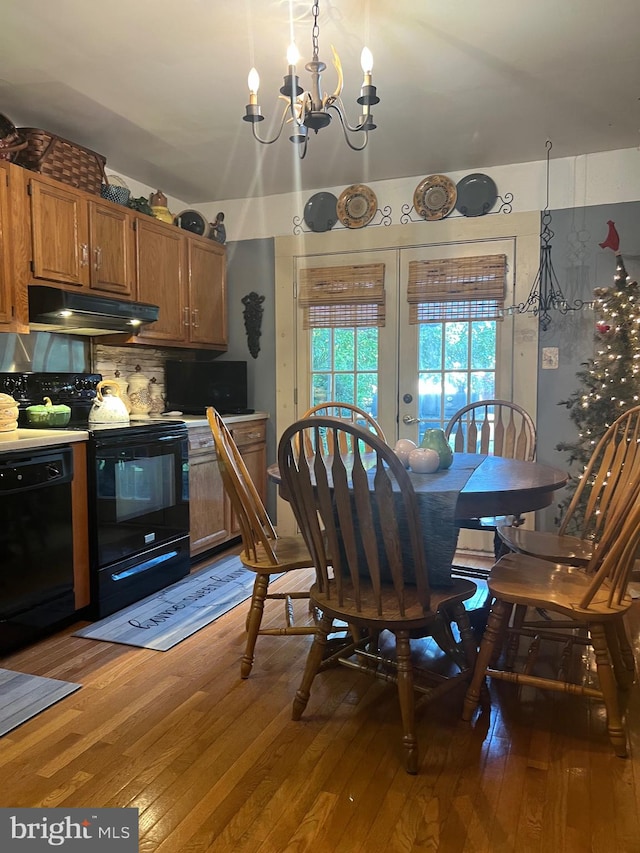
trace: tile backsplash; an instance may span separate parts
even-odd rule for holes
[[[135,372],[135,368],[139,364],[141,372],[151,380],[155,376],[162,397],[165,398],[164,364],[168,356],[165,350],[145,346],[127,347],[121,347],[94,343],[92,354],[93,369],[102,375],[104,379],[114,378],[116,370],[120,372],[120,377],[125,379]]]

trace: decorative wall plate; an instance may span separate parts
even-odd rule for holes
[[[456,185],[447,176],[437,174],[426,177],[416,188],[414,192],[413,203],[416,210],[425,220],[438,220],[447,216],[454,208],[457,196]]]
[[[174,223],[183,229],[200,236],[205,236],[209,228],[209,224],[202,214],[194,210],[185,210],[178,214],[174,219]]]
[[[457,194],[456,209],[465,216],[472,217],[488,214],[494,206],[497,198],[497,190],[495,182],[487,175],[479,173],[473,173],[462,178],[457,185]]]
[[[374,192],[367,185],[355,184],[346,188],[339,196],[337,206],[337,214],[339,221],[348,228],[360,228],[365,226],[371,221],[377,210],[377,198]]]
[[[337,204],[337,200],[336,196],[328,192],[318,192],[309,198],[304,209],[304,218],[305,222],[312,232],[325,232],[332,229],[337,220],[337,215],[336,210]]]

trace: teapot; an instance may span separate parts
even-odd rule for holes
[[[129,414],[123,401],[119,395],[119,388],[117,382],[113,380],[101,380],[96,387],[96,396],[89,414],[89,425],[106,424],[129,423]]]

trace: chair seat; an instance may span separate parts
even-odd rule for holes
[[[503,601],[560,612],[577,621],[584,620],[616,618],[629,609],[632,603],[631,596],[625,595],[620,603],[609,604],[610,583],[605,579],[588,608],[581,608],[579,603],[593,581],[593,576],[585,572],[582,568],[556,563],[523,554],[506,554],[494,566],[488,579],[488,587],[494,597]]]
[[[404,586],[404,614],[400,613],[396,595],[392,589],[383,591],[383,605],[384,617],[378,617],[378,608],[371,584],[363,580],[360,582],[359,606],[356,602],[353,587],[343,581],[342,604],[339,603],[335,580],[330,580],[328,594],[320,591],[318,585],[314,584],[310,591],[311,600],[325,613],[336,619],[340,619],[358,624],[377,625],[391,629],[401,627],[408,630],[418,628],[433,621],[437,615],[443,608],[470,598],[477,592],[476,584],[468,580],[455,578],[453,586],[443,589],[432,589],[430,595],[430,612],[425,614],[423,606],[418,599],[415,586]]]
[[[592,541],[573,536],[529,530],[522,527],[515,527],[507,525],[498,525],[497,533],[504,544],[513,551],[555,562],[579,566],[586,566],[591,558],[593,551],[593,545]]]
[[[271,547],[277,559],[277,565],[273,564],[271,557],[260,543],[255,547],[256,559],[244,549],[241,553],[239,558],[245,567],[259,573],[275,574],[295,569],[313,567],[313,562],[303,537],[299,535],[280,537],[271,541]]]

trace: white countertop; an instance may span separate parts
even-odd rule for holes
[[[87,431],[64,429],[42,429],[20,428],[13,431],[0,433],[0,453],[11,451],[20,451],[29,449],[63,445],[78,442],[87,441],[89,435]]]
[[[256,411],[252,414],[235,415],[223,416],[223,421],[227,424],[233,424],[239,422],[268,419],[269,417],[268,413]],[[196,415],[180,415],[175,418],[184,421],[188,428],[199,426],[208,426],[207,418]]]
[[[0,432],[0,453],[19,451],[36,448],[43,448],[85,441],[89,439],[89,432],[81,430],[60,428],[61,429],[42,429],[20,428],[10,432]],[[230,424],[255,420],[260,420],[270,417],[266,412],[256,412],[249,415],[224,416],[225,423]],[[208,426],[206,417],[183,415],[177,415],[170,419],[184,421],[187,427]]]

